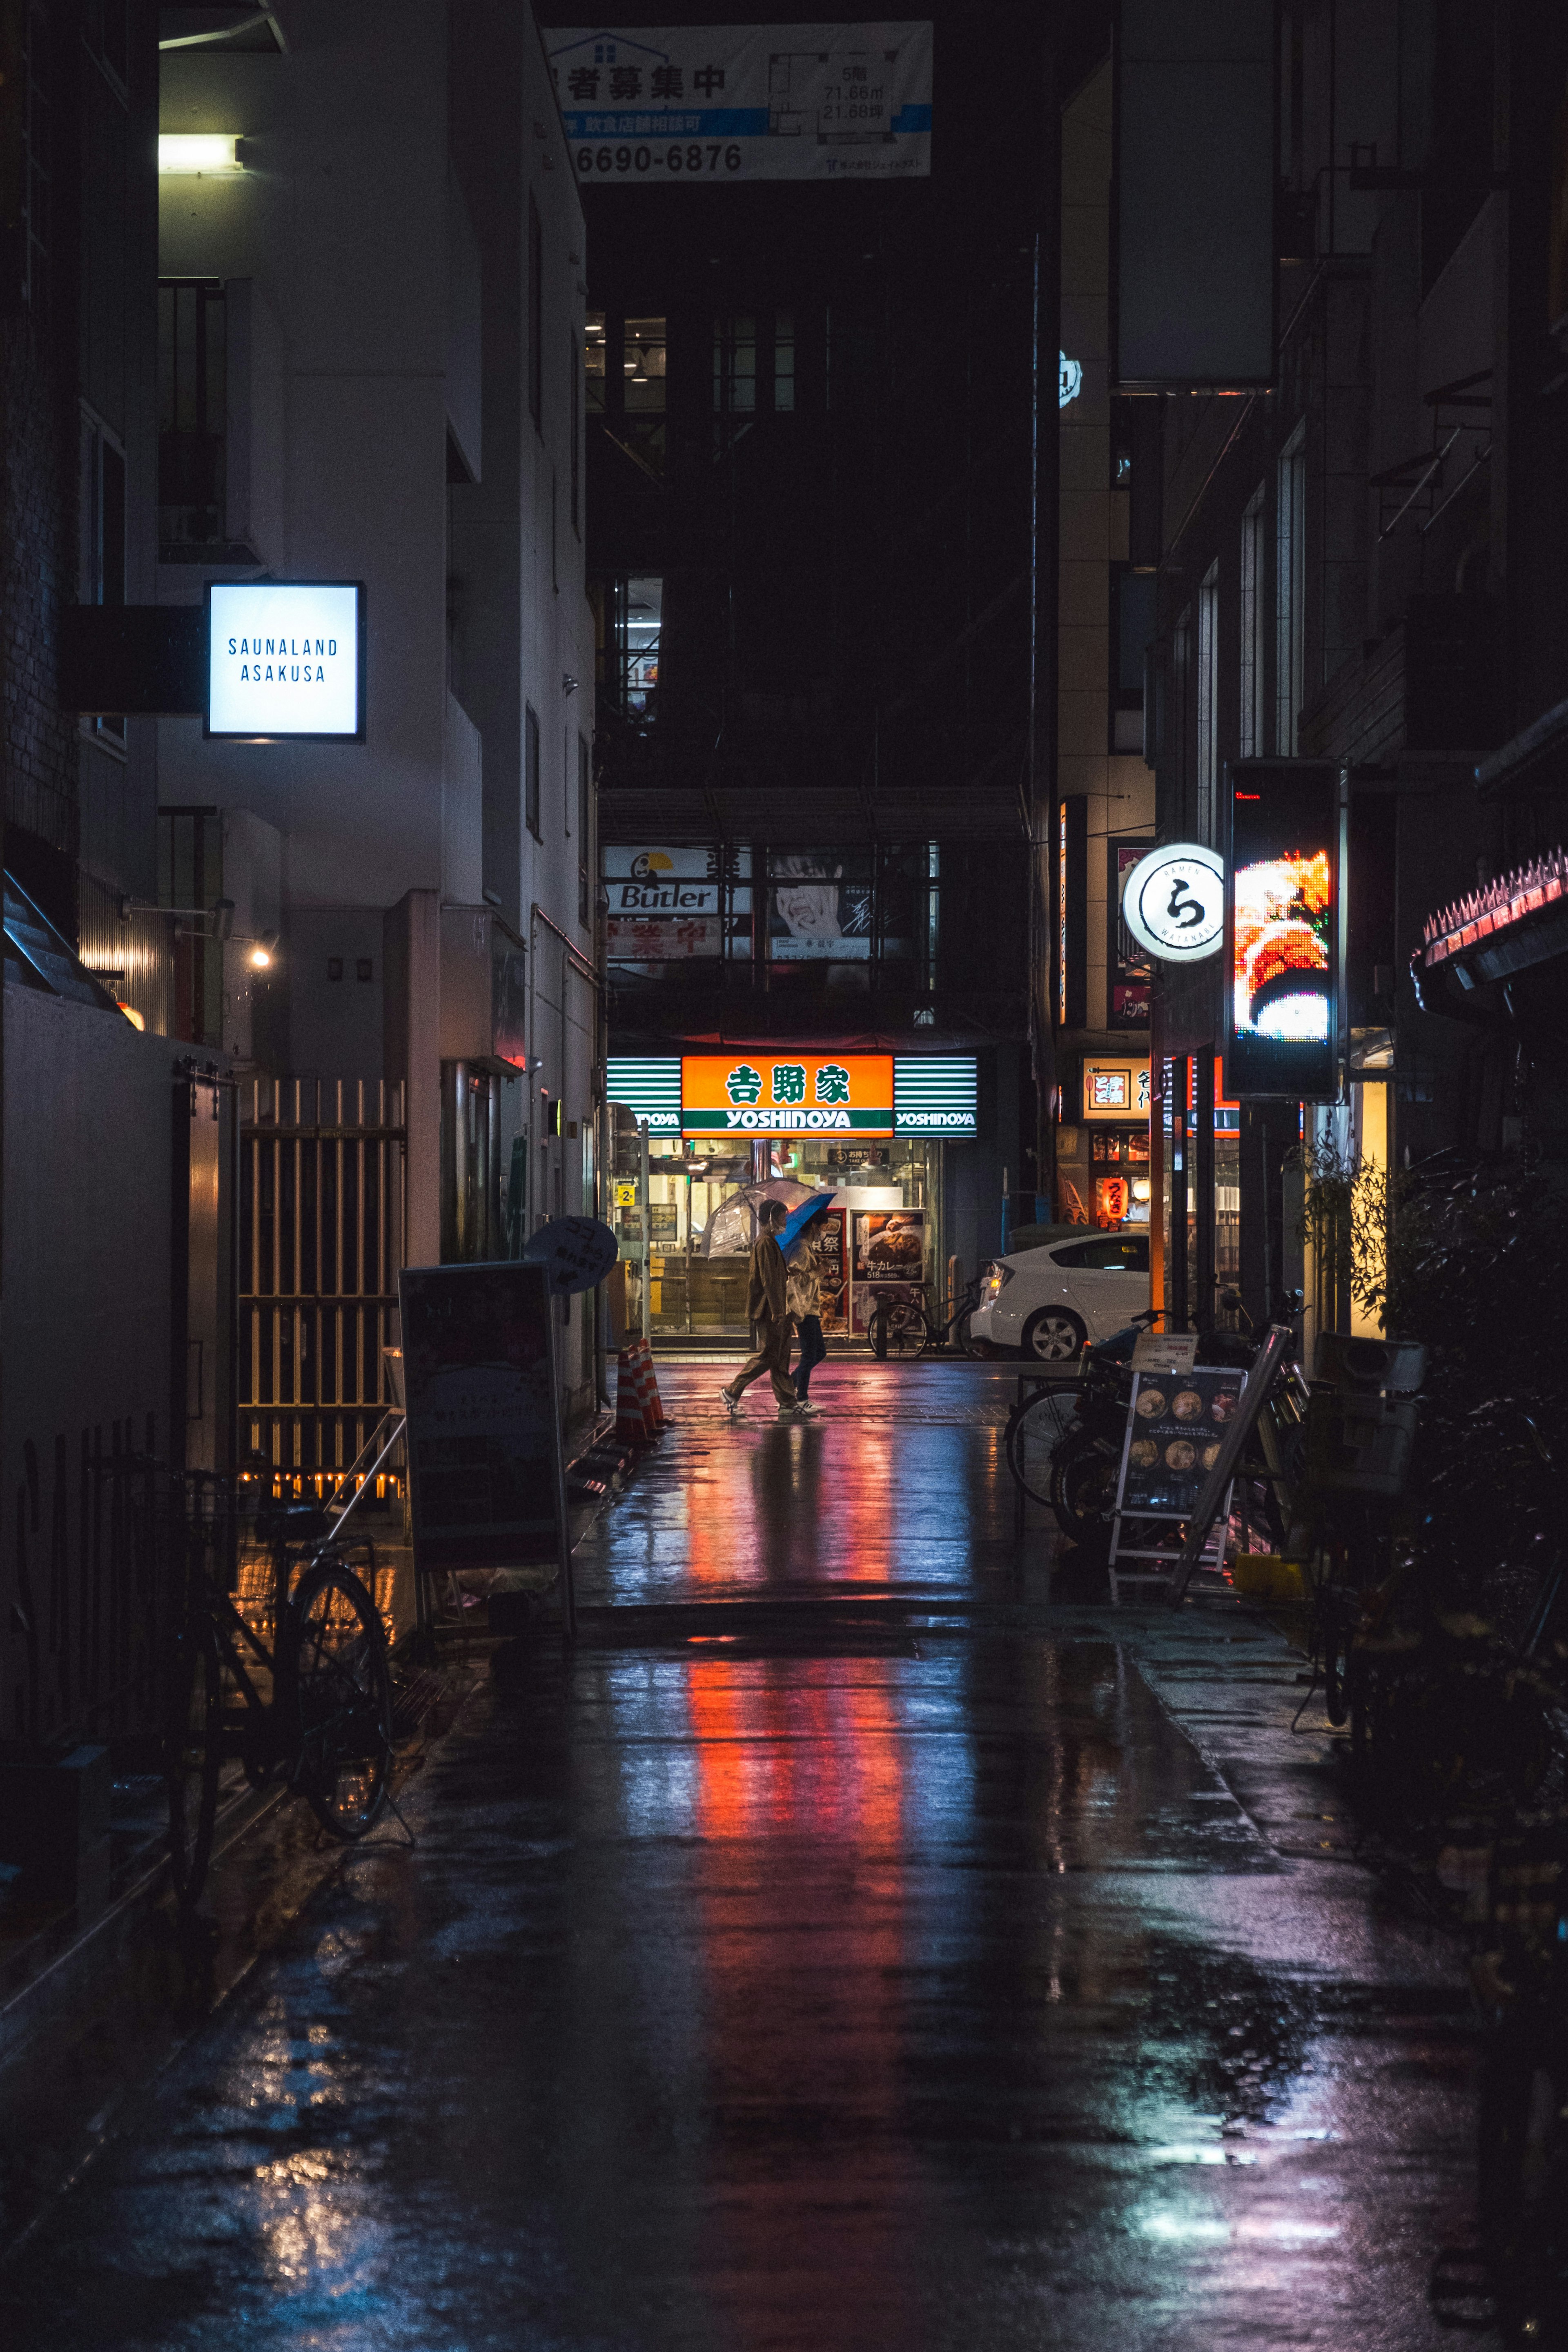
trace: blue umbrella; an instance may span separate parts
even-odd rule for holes
[[[837,1195],[831,1189],[814,1192],[790,1213],[776,1236],[782,1250],[787,1253],[809,1223],[827,1207]]]

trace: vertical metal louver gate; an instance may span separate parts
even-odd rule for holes
[[[328,1477],[351,1465],[389,1402],[383,1349],[396,1341],[397,1274],[403,1261],[405,1132],[402,1086],[363,1081],[250,1080],[241,1089],[239,1253],[238,1417],[240,1453],[258,1451],[285,1471]]]

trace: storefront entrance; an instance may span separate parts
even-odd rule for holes
[[[943,1201],[947,1142],[973,1140],[978,1122],[974,1057],[773,1043],[675,1056],[609,1057],[611,1125],[610,1210],[641,1313],[644,1266],[649,1335],[668,1341],[746,1337],[749,1261],[763,1198],[796,1210],[816,1193],[833,1196],[809,1227],[822,1285],[824,1333],[848,1341],[865,1334],[879,1303],[910,1299],[939,1310],[947,1287]]]
[[[794,1207],[812,1191],[830,1190],[834,1201],[810,1229],[822,1285],[824,1331],[830,1338],[862,1334],[879,1298],[912,1296],[919,1286],[934,1285],[939,1264],[940,1143],[896,1139],[857,1144],[816,1139],[753,1141],[719,1157],[690,1139],[650,1139],[648,1148],[649,1321],[654,1337],[744,1337],[749,1255],[757,1230],[752,1192],[763,1185]],[[618,1209],[623,1252],[636,1255],[639,1203]]]

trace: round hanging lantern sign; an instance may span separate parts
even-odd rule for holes
[[[550,1220],[529,1240],[521,1254],[525,1262],[543,1265],[547,1268],[552,1294],[559,1297],[593,1291],[607,1276],[616,1260],[619,1246],[613,1230],[598,1219],[565,1215]]]
[[[1224,941],[1225,881],[1223,861],[1214,851],[1201,845],[1177,844],[1154,849],[1133,868],[1127,878],[1121,904],[1122,916],[1131,935],[1156,959],[1180,963],[1198,961],[1218,951]]]

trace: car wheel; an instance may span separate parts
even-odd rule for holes
[[[1031,1317],[1023,1330],[1022,1345],[1025,1354],[1041,1362],[1063,1362],[1076,1358],[1084,1345],[1085,1329],[1075,1316],[1058,1307],[1045,1307]]]

